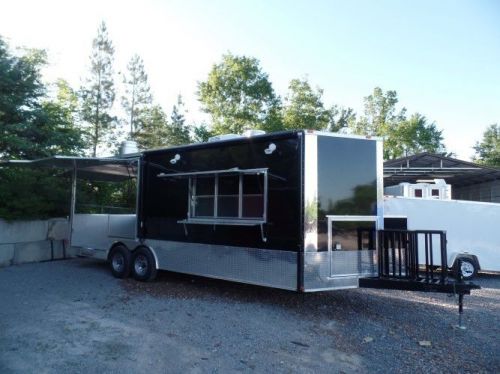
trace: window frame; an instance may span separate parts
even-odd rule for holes
[[[233,169],[207,171],[201,172],[173,173],[169,174],[161,173],[156,177],[167,177],[176,178],[183,177],[188,178],[188,206],[186,219],[178,221],[178,223],[187,224],[199,224],[257,226],[267,223],[268,195],[268,168],[246,169],[233,168]],[[222,217],[218,215],[219,188],[219,176],[230,176],[238,175],[238,217]],[[194,201],[198,196],[196,193],[196,186],[198,178],[204,178],[211,177],[214,181],[213,195],[199,195],[205,197],[213,197],[213,216],[196,216],[196,209]],[[243,198],[246,196],[262,196],[262,216],[256,217],[245,217],[243,214]],[[243,179],[245,175],[263,175],[263,189],[262,194],[243,194],[244,186]]]

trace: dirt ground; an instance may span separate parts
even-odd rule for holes
[[[500,275],[483,275],[476,280],[483,288],[465,297],[465,331],[452,328],[457,321],[457,308],[454,297],[446,295],[363,289],[303,294],[163,272],[154,283],[139,283],[131,279],[123,280],[114,279],[105,264],[85,259],[69,260],[0,268],[0,373],[85,373],[94,372],[173,373],[262,372],[339,373],[436,372],[463,373],[500,372]]]

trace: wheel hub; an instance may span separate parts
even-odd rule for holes
[[[141,254],[136,257],[136,258],[134,262],[134,269],[136,273],[140,276],[144,276],[147,273],[148,269],[148,262],[147,257]]]
[[[121,253],[117,253],[113,256],[112,261],[112,265],[113,269],[117,272],[119,272],[123,271],[124,267],[125,260],[123,255]]]
[[[461,264],[461,271],[463,276],[465,277],[469,277],[473,275],[474,271],[474,266],[470,262],[464,261]]]

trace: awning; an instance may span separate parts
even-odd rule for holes
[[[64,170],[63,172],[70,172],[76,167],[78,178],[100,181],[121,181],[129,179],[136,176],[137,172],[137,157],[129,158],[116,158],[112,157],[106,158],[93,158],[65,156],[54,156],[52,157],[34,160],[10,160],[0,161],[0,168],[7,167],[24,167],[37,169],[39,168]]]

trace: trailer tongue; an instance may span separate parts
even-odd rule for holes
[[[430,292],[453,294],[458,296],[459,316],[458,327],[462,329],[463,299],[464,295],[469,295],[472,289],[480,289],[480,285],[463,281],[461,274],[458,269],[450,278],[447,263],[447,246],[446,233],[442,231],[428,230],[411,231],[407,230],[381,230],[377,231],[378,239],[378,267],[379,273],[378,277],[364,278],[359,279],[359,287],[370,288],[400,290]]]

